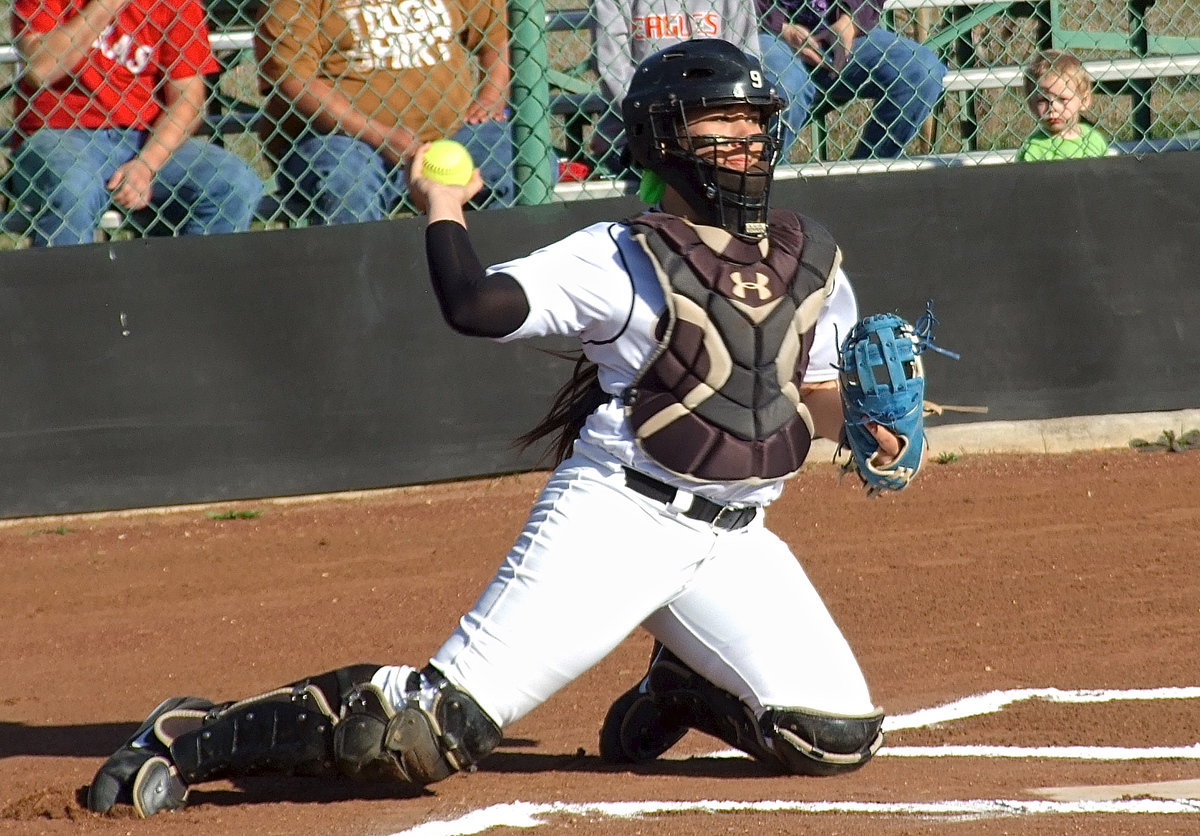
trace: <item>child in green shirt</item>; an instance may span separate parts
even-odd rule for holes
[[[1058,160],[1105,156],[1108,152],[1108,139],[1085,118],[1092,101],[1092,79],[1077,57],[1065,51],[1049,50],[1035,56],[1025,68],[1025,89],[1030,109],[1038,122],[1038,127],[1024,142],[1017,157],[1022,161]]]

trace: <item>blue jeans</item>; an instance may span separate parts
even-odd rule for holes
[[[99,219],[112,201],[106,184],[119,166],[136,156],[148,137],[147,131],[132,129],[44,129],[29,135],[15,153],[9,188],[17,200],[32,216],[31,238],[34,246],[52,246],[93,242]],[[234,154],[203,140],[192,138],[173,154],[153,179],[151,206],[182,234],[211,234],[247,230],[263,193],[263,183],[251,167]]]
[[[305,199],[313,211],[310,221],[317,224],[335,224],[382,220],[400,204],[406,192],[407,176],[404,167],[394,166],[369,144],[344,135],[309,132],[301,136],[286,153],[280,165],[280,189],[285,196],[295,192]],[[512,176],[513,146],[508,122],[490,121],[462,127],[452,138],[467,147],[481,172],[486,189],[471,202],[474,207],[509,207],[515,204],[515,183]]]
[[[783,114],[783,159],[787,158],[799,132],[810,119],[819,96],[826,96],[831,103],[840,104],[858,98],[874,100],[875,104],[853,155],[854,159],[898,157],[941,99],[946,68],[933,51],[909,39],[878,27],[854,40],[848,64],[836,80],[831,80],[828,73],[813,73],[791,46],[772,33],[759,32],[764,68],[770,82],[787,95],[790,101]]]

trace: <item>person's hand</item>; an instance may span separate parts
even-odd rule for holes
[[[830,28],[835,36],[835,40],[826,52],[823,60],[827,70],[835,76],[839,75],[848,63],[854,40],[857,35],[857,28],[852,17],[848,14],[844,14],[831,24]]]
[[[490,121],[507,121],[506,109],[507,105],[503,90],[493,85],[484,84],[476,98],[468,107],[464,119],[466,124],[478,124]]]
[[[463,207],[482,190],[484,185],[479,168],[473,170],[471,180],[465,185],[460,186],[441,183],[423,176],[423,165],[424,155],[431,143],[425,143],[420,145],[408,163],[408,186],[409,196],[418,209],[428,215],[431,221],[445,218],[454,219],[461,218]]]
[[[812,32],[809,28],[796,24],[785,24],[780,33],[781,39],[795,50],[806,64],[813,67],[819,67],[824,61],[824,56],[819,43],[812,37]]]
[[[875,440],[879,448],[872,458],[873,463],[882,468],[890,464],[898,458],[901,448],[899,437],[890,429],[874,422],[868,422],[864,426]]]
[[[119,166],[106,184],[116,204],[128,210],[136,210],[146,208],[151,201],[154,172],[146,162],[136,156],[135,158]]]

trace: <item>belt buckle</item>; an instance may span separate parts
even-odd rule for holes
[[[710,524],[714,527],[726,530],[733,530],[742,520],[742,514],[750,509],[746,507],[737,507],[730,505],[724,505],[718,512]],[[732,517],[727,524],[723,524],[727,511]]]

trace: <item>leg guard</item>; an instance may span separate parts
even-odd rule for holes
[[[458,771],[472,767],[499,744],[502,732],[470,695],[456,688],[432,666],[411,674],[407,702],[387,723],[383,744],[395,760],[406,780],[422,785],[436,782]]]
[[[768,710],[761,719],[762,728],[771,741],[773,751],[791,773],[810,775],[834,775],[856,770],[872,758],[883,742],[882,726],[884,715],[882,711],[860,716],[836,715],[803,708],[777,708]]]
[[[719,688],[694,671],[660,643],[656,643],[652,653],[650,667],[642,682],[616,700],[605,718],[600,737],[601,758],[616,763],[643,763],[657,758],[682,738],[689,728],[709,734],[761,760],[778,764],[761,734],[759,726],[749,708],[735,696]]]
[[[659,642],[655,644],[648,673],[638,685],[621,696],[610,708],[601,731],[601,758],[613,763],[642,763],[655,759],[681,739],[689,727],[715,737],[775,769],[795,774],[828,775],[852,771],[867,763],[882,744],[882,712],[861,716],[834,715],[802,708],[771,708],[759,719],[743,701],[699,675]]]
[[[336,774],[335,729],[340,720],[342,707],[349,694],[369,681],[378,665],[358,665],[338,669],[240,701],[217,706],[192,728],[175,730],[163,728],[159,735],[169,746],[170,755],[185,782],[195,783],[233,775],[268,773],[316,775]]]
[[[266,771],[308,774],[332,774],[336,769],[334,730],[340,721],[331,706],[342,706],[344,695],[368,680],[378,666],[365,665],[343,668],[242,701],[220,705],[196,697],[174,697],[156,707],[129,740],[104,763],[89,786],[87,804],[90,811],[107,812],[117,803],[132,804],[139,816],[146,817],[185,805],[189,784],[220,777]]]

